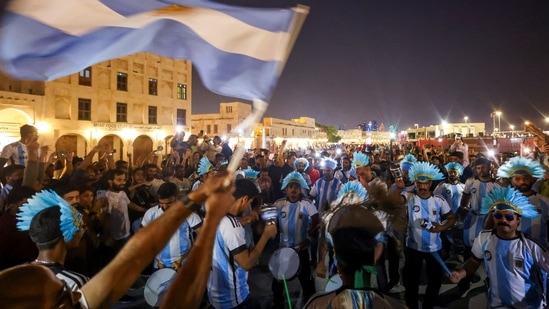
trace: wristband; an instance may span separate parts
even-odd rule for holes
[[[199,204],[197,204],[191,200],[189,198],[187,194],[186,194],[182,196],[180,200],[184,205],[187,208],[194,212],[196,212],[200,210],[201,209],[201,205]]]

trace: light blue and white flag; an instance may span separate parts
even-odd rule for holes
[[[205,86],[218,94],[249,100],[257,99],[268,100],[271,96],[283,67],[308,9],[302,6],[290,9],[274,9],[235,7],[209,1],[190,0],[14,0],[9,3],[2,20],[0,31],[0,65],[3,71],[16,78],[31,80],[51,80],[78,72],[93,64],[139,52],[150,52],[168,57],[191,60],[198,71]]]

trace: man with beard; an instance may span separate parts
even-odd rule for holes
[[[444,177],[437,167],[427,162],[415,162],[410,169],[409,174],[410,178],[414,180],[416,187],[416,192],[403,192],[406,202],[406,207],[408,215],[408,227],[405,250],[404,279],[406,305],[412,309],[418,309],[418,292],[423,262],[425,260],[428,282],[422,308],[427,309],[433,308],[441,287],[443,270],[441,266],[434,257],[443,248],[440,234],[454,224],[455,217],[450,207],[444,198],[440,196],[432,195],[430,188],[433,181],[440,180]]]
[[[311,277],[310,263],[311,259],[309,248],[317,233],[317,228],[320,220],[317,210],[310,200],[303,198],[302,191],[302,187],[308,188],[306,183],[300,173],[296,172],[292,172],[285,177],[282,183],[282,188],[286,193],[286,198],[279,199],[274,204],[278,212],[278,226],[280,230],[280,243],[281,247],[290,248],[294,248],[298,254],[301,267],[297,276],[300,282],[303,293],[303,301],[306,302],[315,292],[315,287],[314,282]],[[272,284],[274,308],[284,308],[283,283],[273,279]],[[335,161],[330,159],[330,164],[334,164],[335,169]],[[311,248],[311,253],[316,253],[315,249]],[[319,179],[317,183],[323,180]]]
[[[341,164],[341,169],[340,169],[335,172],[334,177],[338,179],[343,184],[347,183],[350,180],[351,176],[351,170],[352,172],[351,165],[351,160],[349,157],[345,155],[346,156],[342,156],[340,160]]]
[[[305,180],[305,181],[310,189],[312,185],[311,180],[309,176],[306,172],[309,166],[309,162],[306,158],[302,157],[295,160],[294,163],[295,170],[301,174],[301,175]],[[302,188],[304,196],[308,196],[308,190],[303,188]]]
[[[159,188],[164,182],[163,180],[156,178],[156,177],[158,173],[158,167],[154,164],[148,164],[143,167],[143,168],[145,175],[145,183],[148,189],[150,194],[155,198],[157,198],[157,193]]]
[[[339,191],[341,185],[341,181],[334,177],[334,171],[337,165],[336,161],[330,158],[325,158],[322,162],[323,169],[322,167],[323,174],[322,178],[318,179],[315,183],[310,191],[310,196],[314,199],[316,207],[321,218],[322,216],[329,206],[330,203],[335,200]]]
[[[544,177],[546,171],[537,161],[521,157],[514,157],[501,166],[498,171],[498,176],[510,179],[511,185],[529,199],[530,204],[534,205],[540,215],[535,218],[522,218],[519,229],[547,247],[549,245],[547,220],[549,219],[549,198],[536,193],[532,188],[536,180]]]
[[[484,214],[490,213],[488,220],[495,228],[482,231],[475,240],[472,250],[472,255],[459,270],[451,272],[450,280],[454,283],[458,283],[464,278],[473,274],[483,261],[489,280],[488,308],[546,308],[546,302],[542,272],[549,272],[549,254],[546,248],[526,234],[517,230],[522,220],[527,218],[532,219],[539,215],[534,205],[530,204],[529,199],[516,190],[508,187],[506,188],[496,188],[483,199],[480,212]]]
[[[170,268],[177,270],[183,264],[193,244],[194,240],[193,233],[197,233],[202,223],[202,219],[195,213],[191,213],[170,239],[170,240],[162,250],[156,257],[153,265],[155,269]],[[178,189],[176,184],[169,182],[161,185],[158,191],[158,205],[147,210],[141,222],[142,227],[146,226],[165,212],[177,201],[178,193]]]
[[[210,302],[214,308],[257,308],[258,303],[253,305],[247,281],[248,277],[248,272],[257,262],[268,240],[276,236],[277,230],[276,224],[266,225],[260,238],[252,250],[246,242],[246,233],[238,218],[245,211],[249,209],[250,205],[259,193],[256,184],[248,179],[237,179],[235,185],[234,198],[226,216],[222,219],[217,230],[216,239],[213,252],[212,267],[208,282],[208,295]]]
[[[143,213],[147,210],[146,209],[130,201],[124,189],[126,182],[126,174],[124,171],[115,169],[108,172],[106,176],[109,187],[105,194],[108,202],[109,226],[109,237],[108,244],[114,249],[116,253],[121,249],[128,239],[130,235],[130,224],[128,212],[128,207]]]
[[[473,170],[470,165],[468,161],[467,160],[467,164],[465,167],[464,160],[464,153],[460,152],[450,152],[448,158],[448,162],[455,162],[460,164],[464,167],[460,177],[460,182],[465,183],[469,178],[473,176]]]
[[[0,192],[0,213],[3,213],[4,211],[5,202],[9,194],[12,190],[21,186],[23,181],[25,167],[22,165],[13,164],[6,167],[2,170],[2,174],[5,180],[4,186]]]

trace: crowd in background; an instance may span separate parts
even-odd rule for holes
[[[107,144],[97,145],[82,158],[70,153],[53,152],[47,145],[39,145],[37,141],[38,130],[31,126],[22,126],[21,140],[5,147],[0,157],[2,184],[0,198],[0,270],[36,260],[39,252],[35,243],[27,233],[18,230],[16,216],[19,208],[36,193],[45,190],[52,190],[80,213],[86,226],[82,240],[67,252],[63,267],[90,278],[108,264],[134,234],[151,218],[150,209],[161,206],[163,200],[173,196],[184,196],[201,185],[213,173],[226,169],[234,151],[218,136],[210,137],[202,134],[185,137],[185,133],[176,133],[167,155],[154,150],[146,157],[135,161],[129,153],[126,160],[113,160],[113,147]],[[430,192],[452,176],[446,165],[454,161],[463,168],[459,182],[467,185],[467,181],[484,177],[504,187],[510,184],[510,180],[498,176],[498,169],[515,155],[510,153],[492,157],[485,153],[472,153],[460,138],[456,138],[456,142],[449,147],[417,147],[415,143],[390,145],[354,145],[336,144],[314,149],[287,149],[284,141],[274,152],[261,148],[247,150],[240,161],[236,177],[252,180],[257,185],[259,196],[254,199],[249,210],[240,218],[243,225],[249,225],[251,243],[258,242],[265,227],[259,216],[260,206],[266,204],[282,205],[281,200],[288,199],[289,186],[284,180],[292,173],[298,172],[305,182],[300,188],[300,198],[309,200],[321,216],[335,198],[340,187],[349,182],[359,181],[367,188],[377,182],[384,183],[388,193],[393,190],[415,192],[414,179],[409,178],[403,161],[429,162],[445,176],[430,183]],[[385,256],[391,266],[387,270],[383,266],[377,280],[379,291],[386,293],[401,282],[399,264],[404,237],[385,241]],[[317,242],[313,240],[306,245],[308,254],[302,268],[310,268],[309,276],[322,268],[324,262],[317,258]],[[549,174],[527,185],[540,195],[549,196]],[[196,223],[189,226],[190,247],[204,216],[203,209],[197,211]],[[367,174],[356,173],[356,153],[367,155]],[[152,261],[147,272],[151,273],[160,267],[175,267],[175,262]],[[453,255],[452,240],[444,242],[443,256]],[[538,156],[531,160],[538,160],[546,170],[543,145],[539,147]],[[460,207],[471,207],[460,201],[453,205],[448,201],[454,214],[459,215]],[[314,286],[308,289],[305,282],[300,280],[307,300],[314,292]],[[325,184],[335,186],[330,196],[321,185]],[[469,257],[466,240],[462,240],[465,252],[465,258]],[[273,282],[273,291],[278,289]],[[280,239],[284,232],[279,230]]]

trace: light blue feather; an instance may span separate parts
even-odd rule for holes
[[[259,173],[259,171],[256,171],[250,168],[243,170],[245,178],[253,180],[257,179],[257,177]]]
[[[281,189],[284,190],[290,182],[297,182],[301,187],[305,189],[309,189],[309,187],[304,179],[299,172],[295,171],[290,173],[283,179]]]
[[[535,206],[531,204],[528,198],[519,191],[511,187],[501,187],[493,190],[485,196],[482,200],[480,211],[481,214],[486,214],[491,211],[497,210],[504,210],[506,209],[511,210],[520,215],[526,218],[535,218],[539,216],[539,214]]]
[[[527,174],[532,176],[536,178],[543,178],[546,172],[543,166],[538,162],[534,160],[528,158],[522,157],[514,157],[499,167],[498,171],[497,176],[505,178],[510,178],[516,175],[522,175]]]
[[[70,205],[61,197],[52,190],[44,190],[37,193],[24,204],[20,207],[17,216],[18,221],[17,228],[22,231],[29,230],[32,219],[41,211],[47,208],[55,206],[59,206],[61,211],[60,224],[60,229],[66,242],[70,242],[78,230],[79,230],[82,216],[75,208]]]
[[[303,164],[304,164],[304,170],[307,170],[308,166],[309,168],[309,163],[307,159],[305,158],[299,158],[294,161],[294,168],[298,169],[297,168],[300,163]]]
[[[361,152],[354,152],[353,154],[352,167],[355,169],[360,167],[367,166],[371,163],[370,162],[369,156]]]
[[[445,165],[446,170],[448,171],[452,170],[456,170],[460,176],[461,175],[463,174],[463,167],[460,163],[456,162],[450,162]]]
[[[409,171],[409,176],[411,180],[418,181],[426,181],[431,180],[431,181],[444,179],[445,177],[440,171],[438,167],[428,162],[416,162],[412,164],[412,165]]]
[[[198,167],[198,175],[201,176],[208,173],[214,168],[210,161],[209,161],[207,157],[202,157],[199,162]]]
[[[332,205],[337,205],[344,204],[348,205],[355,204],[359,204],[365,202],[368,198],[368,193],[362,184],[357,181],[350,181],[341,186],[341,187],[334,202],[332,202]]]

